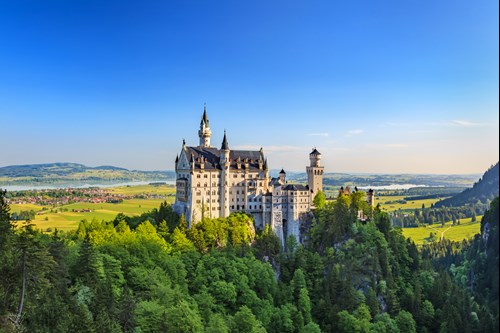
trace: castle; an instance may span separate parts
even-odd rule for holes
[[[189,227],[206,217],[211,218],[227,217],[233,212],[244,212],[253,216],[256,228],[264,228],[267,224],[274,230],[283,243],[288,236],[293,235],[300,241],[300,222],[305,219],[312,206],[313,199],[318,192],[322,190],[322,183],[324,168],[320,165],[321,155],[315,148],[309,155],[310,165],[306,167],[308,181],[307,185],[287,184],[285,171],[281,170],[278,178],[270,178],[268,164],[262,148],[258,151],[244,150],[231,150],[225,132],[220,149],[212,146],[210,140],[212,134],[205,106],[198,133],[199,139],[199,146],[188,146],[183,142],[180,154],[176,158],[175,162],[176,180],[176,197],[174,209],[178,214],[184,214]]]

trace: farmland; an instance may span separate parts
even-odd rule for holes
[[[80,221],[84,219],[90,220],[94,219],[99,220],[112,220],[120,213],[131,216],[136,216],[159,207],[162,202],[173,203],[174,199],[175,188],[167,185],[143,185],[139,186],[126,186],[106,189],[110,192],[123,195],[134,198],[126,199],[121,202],[113,203],[101,202],[103,203],[81,202],[59,205],[54,205],[48,206],[25,203],[26,204],[11,204],[11,212],[18,212],[28,210],[34,210],[36,215],[32,222],[38,228],[45,231],[54,229],[67,230],[75,229]]]
[[[404,210],[409,210],[420,209],[424,204],[428,209],[433,204],[444,198],[421,199],[419,200],[404,200],[405,195],[395,196],[393,195],[389,196],[383,195],[385,196],[376,196],[375,204],[380,203],[382,210],[389,212],[399,210],[399,209]]]
[[[448,222],[443,226],[437,224],[430,226],[422,226],[415,228],[402,228],[405,237],[410,238],[418,245],[421,245],[432,240],[430,236],[431,232],[435,235],[434,239],[438,240],[441,238],[448,239],[454,241],[460,241],[464,239],[472,238],[476,234],[480,232],[480,221],[483,216],[478,216],[476,222],[472,222],[470,217],[462,220],[461,220],[459,225],[452,225],[452,221]]]

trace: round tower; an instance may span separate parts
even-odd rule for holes
[[[283,168],[279,174],[279,180],[280,184],[284,185],[286,182],[286,173]]]
[[[220,195],[221,217],[228,217],[230,213],[229,208],[229,201],[230,167],[230,151],[226,135],[226,132],[224,132],[224,136],[220,151],[219,162],[222,170],[221,170]]]
[[[209,122],[206,111],[206,103],[204,106],[204,111],[200,124],[200,129],[198,133],[200,140],[200,147],[205,148],[209,148],[210,146],[210,138],[212,133],[211,132]]]

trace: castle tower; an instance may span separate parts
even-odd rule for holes
[[[321,154],[315,147],[309,155],[310,161],[310,166],[306,167],[308,178],[308,184],[310,192],[311,198],[311,202],[319,191],[322,191],[322,181],[323,177],[324,167],[320,166]]]
[[[229,193],[230,177],[229,173],[230,169],[230,151],[229,146],[227,141],[226,132],[224,132],[224,136],[221,148],[220,158],[219,163],[222,169],[221,175],[220,190],[220,199],[221,217],[228,217],[230,213],[229,210],[229,199],[230,201]]]
[[[204,105],[204,111],[200,124],[200,129],[198,133],[200,140],[200,147],[205,148],[209,148],[210,146],[210,138],[212,133],[211,132],[209,122],[206,111],[206,105]]]
[[[374,208],[375,206],[375,197],[373,189],[369,189],[367,193],[367,201],[370,207]]]
[[[285,183],[286,185],[286,172],[282,169],[279,174],[279,180],[280,184],[284,185]]]

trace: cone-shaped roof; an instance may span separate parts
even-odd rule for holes
[[[204,124],[208,127],[209,126],[209,122],[206,110],[206,103],[204,106],[204,110],[200,125]]]
[[[224,131],[224,135],[222,144],[221,149],[222,150],[229,150],[229,146],[227,141],[226,132],[227,131]]]

